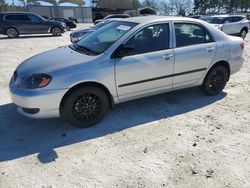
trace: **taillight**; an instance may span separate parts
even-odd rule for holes
[[[243,41],[240,45],[241,49],[244,50],[244,46],[245,46]]]

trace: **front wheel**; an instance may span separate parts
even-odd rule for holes
[[[106,93],[101,89],[97,87],[93,87],[87,86],[89,87],[81,87],[73,90],[68,94],[63,102],[62,106],[61,111],[64,117],[73,125],[77,127],[83,128],[93,126],[101,121],[109,111],[109,99]]]
[[[217,66],[213,68],[207,73],[207,74],[203,83],[202,88],[204,92],[208,95],[216,95],[220,93],[224,88],[227,82],[229,77],[227,69],[223,66]]]
[[[55,36],[61,36],[62,32],[60,28],[58,27],[53,27],[51,30],[52,35]]]

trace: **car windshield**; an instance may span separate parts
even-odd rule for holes
[[[113,21],[109,20],[104,20],[106,21],[102,21],[98,23],[93,27],[96,29],[98,29],[111,22]]]
[[[79,49],[83,49],[81,50],[89,53],[87,54],[98,55],[102,53],[112,45],[127,32],[137,25],[137,23],[129,22],[118,21],[114,21],[106,25],[92,33],[87,36],[81,40],[76,44],[78,48]]]
[[[222,17],[209,17],[204,20],[211,24],[218,24],[222,23],[222,22],[224,18]]]

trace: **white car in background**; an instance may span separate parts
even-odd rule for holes
[[[236,35],[241,37],[244,39],[246,36],[249,30],[250,23],[249,20],[247,20],[246,16],[242,15],[217,15],[213,16],[210,16],[204,20],[213,25],[217,28],[221,30],[225,33],[231,35]]]

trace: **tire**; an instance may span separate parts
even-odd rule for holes
[[[108,112],[110,108],[109,101],[109,99],[106,93],[101,89],[97,87],[86,86],[84,87],[80,87],[73,90],[68,93],[63,101],[63,103],[61,107],[61,111],[64,117],[68,122],[77,127],[82,128],[90,127],[95,125],[101,121],[104,118]]]
[[[52,35],[55,36],[61,36],[62,32],[62,30],[58,27],[53,27],[51,30]]]
[[[245,39],[245,37],[246,37],[248,32],[247,29],[243,28],[240,33],[240,37],[243,39]]]
[[[229,77],[229,74],[225,66],[219,65],[217,66],[212,68],[207,74],[203,82],[202,89],[205,93],[206,94],[211,96],[219,94],[223,89],[224,89]]]
[[[6,31],[6,35],[10,38],[14,38],[18,37],[19,33],[17,29],[13,28],[8,28]]]

